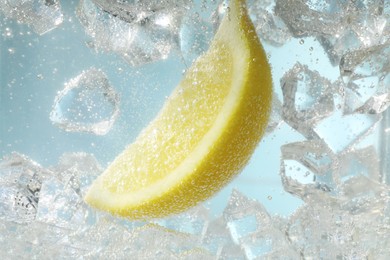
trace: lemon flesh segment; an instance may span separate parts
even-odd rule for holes
[[[140,134],[135,141],[126,148],[91,186],[85,197],[85,201],[95,208],[133,219],[141,219],[162,217],[183,211],[207,199],[221,189],[243,169],[260,140],[267,124],[270,111],[272,95],[272,82],[270,68],[265,54],[246,11],[244,0],[231,0],[226,14],[207,52],[197,59],[184,76],[157,116]]]

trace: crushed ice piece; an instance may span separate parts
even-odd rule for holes
[[[0,2],[0,10],[5,16],[5,17],[13,19],[20,23],[28,25],[32,27],[35,32],[41,35],[46,33],[59,26],[63,21],[63,16],[60,5],[59,0],[4,0]]]
[[[76,153],[66,153],[61,156],[58,165],[52,170],[57,173],[57,177],[64,183],[69,186],[78,193],[84,196],[88,188],[92,183],[104,170],[97,161],[93,155],[81,152]]]
[[[261,204],[246,197],[237,190],[233,190],[230,198],[228,204],[224,210],[223,215],[227,223],[227,226],[236,244],[239,244],[239,239],[257,231],[265,226],[269,225],[270,219],[269,215]]]
[[[187,66],[191,64],[199,55],[207,50],[213,35],[214,35],[212,23],[205,20],[200,16],[195,14],[191,15],[188,14],[184,17],[181,25],[179,34],[180,44],[180,48],[183,58],[187,64]]]
[[[210,218],[209,214],[209,210],[204,207],[201,205],[191,209],[186,212],[176,216],[173,216],[164,220],[163,223],[158,223],[161,225],[169,229],[176,230],[176,231],[196,235],[200,241],[207,228]]]
[[[330,115],[334,109],[334,105],[332,89],[332,85],[329,80],[321,76],[318,72],[309,70],[308,66],[296,63],[292,69],[285,73],[280,82],[282,87],[283,95],[283,99],[282,118],[292,127],[304,135],[308,138],[312,138],[313,136],[312,127],[320,121]]]
[[[283,21],[280,17],[275,15],[271,8],[273,1],[253,1],[248,4],[248,12],[252,20],[255,27],[257,33],[262,40],[274,46],[281,46],[291,39],[292,36],[289,30]]]
[[[25,156],[17,153],[12,153],[12,154],[4,158],[0,162],[0,194],[1,198],[0,203],[0,217],[6,220],[13,221],[20,223],[30,222],[34,220],[36,216],[38,204],[40,197],[42,182],[52,174],[51,172],[43,168],[38,164]]]
[[[372,132],[381,120],[383,115],[379,114],[359,114],[343,115],[342,110],[337,110],[333,115],[323,120],[314,127],[314,131],[318,139],[322,139],[334,153],[346,152]]]
[[[240,246],[244,251],[246,259],[259,259],[275,254],[276,251],[283,251],[281,250],[291,251],[290,257],[297,255],[289,246],[282,231],[273,225],[271,217],[265,209],[262,204],[254,200],[251,200],[236,190],[233,190],[227,206],[223,212],[223,216],[226,222],[227,227],[235,244]]]
[[[202,238],[202,243],[205,248],[209,251],[215,254],[220,254],[222,249],[225,247],[229,247],[235,245],[233,240],[227,227],[227,223],[225,219],[221,216],[214,219],[209,222]]]
[[[321,141],[312,140],[301,142],[291,143],[281,146],[282,156],[282,160],[280,170],[281,177],[283,186],[286,191],[300,197],[301,199],[306,200],[315,198],[319,196],[326,196],[335,192],[336,186],[332,175],[335,156],[331,150]]]
[[[309,36],[316,36],[326,51],[333,65],[337,65],[341,58],[346,52],[369,47],[384,43],[390,38],[390,29],[388,21],[388,16],[382,11],[384,10],[383,1],[339,1],[335,0],[327,1],[315,1],[293,0],[278,0],[275,6],[275,13],[281,17],[296,37]]]
[[[68,186],[56,178],[53,177],[43,183],[41,191],[41,196],[38,207],[36,219],[39,221],[57,226],[62,228],[71,229],[77,229],[81,226],[86,225],[89,218],[93,218],[93,213],[84,203],[81,196],[70,186]]]
[[[388,235],[390,231],[390,226],[384,212],[385,208],[389,201],[388,197],[371,197],[370,202],[382,206],[377,206],[372,210],[369,209],[352,214],[348,209],[343,209],[340,204],[324,204],[312,203],[306,204],[296,211],[289,219],[289,223],[287,227],[286,234],[292,246],[300,253],[302,258],[319,259],[319,258],[328,259],[364,259],[368,258],[379,259],[385,259],[390,253],[389,247],[390,239]]]
[[[279,99],[276,94],[276,93],[273,94],[272,103],[272,108],[270,117],[266,130],[267,133],[270,133],[276,129],[282,122],[282,115],[281,117],[282,109],[282,105]]]
[[[337,1],[318,1],[292,0],[276,0],[275,8],[275,12],[286,24],[294,35],[298,37],[303,36],[322,34],[326,34],[330,35],[335,34],[340,34],[342,27],[339,26],[341,19],[342,14],[343,16],[341,3]]]
[[[359,176],[363,176],[373,181],[381,182],[380,171],[380,161],[377,153],[375,147],[371,146],[361,149],[355,149],[350,152],[338,157],[338,165],[333,174],[336,181],[341,184],[352,178]]]
[[[386,44],[362,50],[350,52],[343,56],[340,62],[340,72],[346,86],[345,91],[348,110],[345,112],[354,113],[352,112],[365,113],[381,113],[387,109],[390,105],[390,90],[389,86],[390,76],[390,63],[387,58],[390,53],[390,46]]]
[[[191,3],[187,0],[179,1],[145,1],[136,3],[119,1],[83,0],[79,3],[77,14],[81,23],[84,27],[87,34],[91,37],[93,42],[92,46],[99,50],[118,53],[130,64],[135,66],[167,58],[173,48],[177,46],[179,30],[183,14]]]
[[[54,104],[50,116],[51,121],[56,125],[66,131],[75,132],[87,132],[99,135],[104,135],[109,132],[119,114],[119,97],[108,81],[106,75],[101,71],[93,68],[83,72],[65,84],[65,88],[59,92],[54,101]]]

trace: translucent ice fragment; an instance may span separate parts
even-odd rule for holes
[[[63,16],[60,5],[59,0],[4,0],[0,2],[0,11],[4,13],[5,17],[9,18],[14,19],[20,23],[26,24],[32,27],[35,32],[41,35],[59,26],[63,21]]]
[[[66,229],[77,229],[87,224],[88,219],[93,213],[84,203],[81,196],[71,187],[63,183],[56,178],[51,178],[43,183],[41,191],[41,197],[38,207],[36,219],[39,221]]]
[[[282,153],[282,160],[280,170],[283,185],[285,190],[305,200],[320,196],[327,196],[335,190],[336,186],[333,180],[332,171],[334,160],[334,155],[325,144],[320,141],[311,140],[313,141],[308,141],[286,144],[281,147]]]
[[[208,49],[209,43],[213,35],[213,30],[212,23],[204,20],[201,16],[193,14],[194,15],[186,15],[183,19],[180,29],[179,35],[180,43],[180,49],[183,57],[187,64],[188,65],[192,63],[199,55]]]
[[[228,228],[234,241],[238,244],[241,238],[246,236],[252,233],[254,233],[270,224],[270,217],[268,213],[262,205],[258,201],[251,200],[236,190],[233,190],[227,206],[224,210],[223,215],[227,223]]]
[[[388,235],[390,228],[388,221],[384,214],[385,205],[388,203],[388,197],[371,197],[371,202],[375,206],[370,210],[357,212],[353,215],[348,208],[343,209],[340,204],[326,204],[313,203],[307,204],[300,208],[290,217],[288,227],[286,233],[292,246],[301,253],[301,257],[313,259],[324,258],[324,259],[353,258],[362,259],[371,257],[376,258],[382,258],[384,254],[389,252],[388,246],[390,241]],[[380,208],[376,205],[382,205]]]
[[[97,135],[104,135],[109,132],[119,114],[119,98],[115,91],[111,86],[107,79],[106,75],[102,71],[95,69],[90,69],[85,71],[65,84],[65,88],[59,92],[55,99],[52,112],[51,110],[50,118],[53,123],[66,131],[77,132],[86,132],[93,133]]]
[[[103,169],[97,161],[93,155],[80,152],[78,153],[66,153],[61,156],[58,165],[53,169],[57,173],[57,177],[61,180],[61,182],[70,187],[74,190],[81,195],[85,195],[87,189],[96,177],[100,175],[103,171]]]
[[[254,200],[251,200],[236,190],[233,190],[228,204],[223,213],[223,215],[232,238],[236,245],[239,245],[243,250],[245,255],[245,259],[261,259],[274,254],[279,251],[285,250],[285,252],[291,251],[290,257],[297,255],[289,246],[282,231],[273,225],[272,219],[263,206],[258,202]],[[234,259],[238,259],[237,255]]]
[[[133,65],[140,65],[158,60],[167,58],[172,49],[176,46],[182,16],[190,2],[185,0],[181,1],[146,1],[138,2],[128,1],[123,1],[81,0],[78,8],[77,14],[87,34],[91,37],[93,42],[92,46],[99,50],[114,52],[124,57],[126,61]]]
[[[13,153],[0,161],[0,194],[1,198],[0,203],[0,218],[17,222],[19,223],[30,222],[35,219],[39,200],[42,182],[52,174],[51,172],[41,167],[40,165],[23,155]]]
[[[273,131],[282,123],[282,119],[281,115],[282,111],[282,105],[279,99],[275,93],[273,95],[272,104],[272,108],[270,117],[266,130],[267,133],[271,133]]]
[[[332,113],[334,109],[333,95],[330,81],[322,77],[318,72],[309,70],[307,66],[296,63],[293,68],[286,72],[281,80],[281,84],[283,93],[283,104],[282,117],[292,127],[310,139],[313,136],[312,127],[318,123],[318,122]]]
[[[328,1],[324,0],[318,1],[290,0],[276,0],[275,13],[280,16],[290,29],[294,36],[303,36],[323,34],[339,34],[342,29],[339,25],[341,20],[342,10],[341,1]]]
[[[281,18],[273,13],[272,10],[268,10],[271,5],[269,2],[267,5],[267,1],[252,1],[249,5],[248,12],[251,17],[256,29],[256,31],[261,39],[275,46],[280,46],[287,42],[291,38],[291,34],[289,30]]]
[[[348,150],[355,144],[362,140],[365,136],[369,135],[378,124],[379,121],[381,121],[382,117],[380,114],[359,114],[343,115],[342,110],[337,110],[333,115],[325,119],[318,124],[314,127],[314,131],[317,136],[325,142],[334,153],[337,153]]]
[[[387,58],[390,53],[390,46],[386,44],[358,51],[350,52],[343,56],[340,63],[340,71],[346,86],[346,96],[348,112],[371,113],[380,113],[387,109],[390,105],[390,84],[390,63]]]
[[[211,252],[215,254],[220,254],[222,248],[231,247],[235,244],[233,240],[227,227],[227,223],[225,219],[221,216],[210,221],[206,229],[202,238],[202,245]]]

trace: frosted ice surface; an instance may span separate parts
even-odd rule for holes
[[[293,68],[286,72],[280,82],[283,93],[283,99],[282,118],[292,127],[308,138],[313,137],[312,127],[324,118],[332,114],[334,107],[332,85],[329,80],[321,76],[318,72],[310,70],[307,66],[299,63],[296,63]]]
[[[81,0],[77,12],[79,18],[87,33],[91,38],[93,42],[93,46],[98,50],[113,52],[117,53],[132,65],[139,65],[158,60],[167,58],[172,49],[177,45],[178,39],[178,35],[183,13],[190,3],[186,0],[180,1],[142,1],[144,2],[120,1]]]
[[[281,147],[282,157],[280,172],[283,186],[285,190],[299,197],[304,200],[311,200],[320,196],[327,196],[333,193],[336,188],[336,185],[333,179],[332,172],[334,170],[335,156],[333,153],[323,142],[312,140],[313,141],[308,141],[286,144]]]
[[[41,35],[59,26],[63,21],[63,16],[60,5],[59,0],[2,0],[0,3],[0,11],[7,17],[15,20],[21,23],[26,24],[32,27],[35,32]]]
[[[379,259],[385,259],[389,254],[390,239],[388,235],[390,230],[388,223],[388,217],[384,216],[385,208],[389,201],[388,198],[379,197],[371,199],[371,203],[379,204],[382,206],[366,211],[358,212],[351,214],[349,210],[340,208],[340,204],[323,204],[318,202],[304,205],[295,214],[290,217],[289,224],[286,233],[293,247],[305,258],[318,259],[322,258],[331,259],[364,259],[368,258]]]
[[[51,175],[51,172],[43,168],[38,164],[25,156],[15,153],[14,153],[0,160],[0,194],[1,198],[0,203],[0,218],[11,221],[11,220],[20,223],[25,223],[33,221],[35,219],[43,180],[47,178]]]
[[[390,54],[390,46],[386,44],[358,51],[350,52],[343,56],[340,63],[340,72],[346,86],[346,98],[348,102],[347,112],[351,113],[355,112],[364,113],[380,113],[386,110],[390,105],[390,60],[387,58]]]
[[[92,68],[82,73],[65,84],[65,88],[59,92],[54,101],[53,110],[51,111],[50,118],[53,123],[66,131],[77,132],[87,132],[99,135],[104,135],[109,132],[119,114],[119,97],[110,84],[105,74],[100,70]]]

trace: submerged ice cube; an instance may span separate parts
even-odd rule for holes
[[[297,257],[296,252],[290,248],[282,231],[273,224],[271,217],[262,204],[254,200],[248,198],[236,190],[233,190],[229,201],[223,213],[223,216],[226,222],[226,225],[234,242],[242,248],[245,254],[245,259],[258,259],[270,257],[277,254],[277,252],[284,251],[285,255],[289,258]]]
[[[373,131],[381,120],[383,115],[379,114],[359,114],[343,115],[342,110],[337,110],[333,115],[323,120],[314,127],[314,131],[318,139],[322,139],[334,153],[344,152],[350,150],[353,146],[361,141]]]
[[[87,33],[92,39],[92,45],[98,50],[108,51],[117,53],[132,65],[139,65],[158,60],[167,58],[172,49],[176,46],[177,42],[178,34],[183,12],[189,6],[189,1],[185,0],[179,2],[166,0],[167,1],[145,1],[133,3],[132,1],[112,1],[90,0],[81,0],[77,12],[79,18]]]
[[[390,46],[387,44],[361,50],[350,52],[343,56],[340,63],[340,72],[346,86],[346,98],[348,102],[346,108],[346,113],[351,113],[355,112],[362,113],[381,113],[387,109],[390,105],[390,63],[387,57],[390,55]]]
[[[107,79],[106,74],[99,70],[93,68],[83,72],[65,84],[65,88],[59,92],[55,99],[52,112],[51,110],[50,118],[53,123],[66,131],[75,132],[87,132],[99,135],[104,135],[109,132],[119,114],[119,98],[115,91],[111,86]]]
[[[261,39],[270,44],[276,46],[280,46],[290,40],[292,35],[283,21],[279,16],[275,15],[272,10],[274,1],[250,1],[248,4],[248,12],[251,17],[255,27],[256,31]]]
[[[386,42],[390,36],[390,29],[388,21],[388,16],[383,11],[385,1],[350,1],[328,0],[315,1],[313,0],[281,0],[276,2],[275,10],[276,14],[280,16],[296,37],[303,36],[316,36],[322,44],[330,59],[333,65],[337,65],[341,58],[346,52],[377,45]]]
[[[372,197],[370,203],[382,206],[377,206],[374,210],[370,210],[358,212],[352,215],[348,209],[343,209],[339,203],[327,204],[315,202],[306,204],[299,209],[289,218],[289,222],[286,233],[291,244],[296,250],[300,252],[302,258],[313,259],[365,259],[369,258],[378,259],[386,259],[389,253],[390,240],[388,234],[390,230],[388,223],[388,218],[384,215],[385,208],[389,201],[388,197]]]
[[[308,138],[312,138],[313,136],[312,127],[324,118],[330,115],[334,111],[334,106],[332,88],[330,81],[320,75],[318,72],[309,70],[308,66],[296,63],[293,68],[286,72],[281,80],[281,84],[283,93],[283,100],[282,117],[288,124]]]
[[[55,28],[60,25],[63,21],[63,16],[60,5],[59,0],[2,0],[0,3],[0,11],[7,17],[15,20],[20,23],[26,24],[32,27],[35,32],[41,35]]]
[[[25,156],[17,153],[14,153],[0,161],[0,194],[1,198],[0,203],[0,218],[10,221],[14,221],[20,223],[30,222],[35,219],[41,190],[42,182],[52,174],[51,172],[43,168],[38,164]]]
[[[322,196],[325,197],[334,192],[336,186],[332,174],[335,156],[331,150],[322,141],[311,140],[313,141],[308,141],[286,144],[281,147],[282,153],[282,160],[280,170],[283,185],[285,190],[304,200],[311,200]]]

